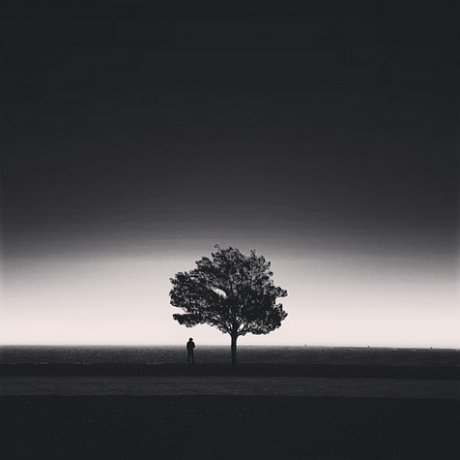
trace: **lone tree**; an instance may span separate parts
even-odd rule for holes
[[[270,263],[262,256],[257,256],[255,250],[251,251],[249,256],[245,256],[236,248],[222,249],[216,244],[217,252],[211,254],[212,260],[205,256],[195,263],[198,267],[188,272],[180,272],[170,279],[173,286],[170,292],[171,305],[183,309],[186,313],[173,315],[174,319],[189,328],[199,324],[208,324],[231,336],[231,363],[235,366],[237,362],[236,349],[238,337],[250,333],[259,335],[266,334],[278,328],[287,315],[281,304],[276,304],[276,298],[287,296],[287,291],[275,286],[271,278],[273,274],[270,270]]]

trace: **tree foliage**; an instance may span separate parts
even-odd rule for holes
[[[256,334],[266,334],[278,328],[287,315],[281,304],[276,304],[276,298],[287,296],[287,291],[275,286],[271,278],[273,274],[270,269],[270,263],[262,256],[257,255],[253,249],[247,257],[235,248],[222,249],[216,245],[217,251],[211,254],[211,258],[205,257],[195,263],[198,267],[188,272],[179,272],[171,281],[173,287],[170,292],[171,304],[185,311],[185,314],[174,314],[172,318],[189,328],[199,324],[208,324],[217,328],[223,333],[229,333],[232,338],[232,362],[236,362],[236,339],[249,333]]]

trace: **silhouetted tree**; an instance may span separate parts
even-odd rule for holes
[[[270,263],[262,256],[257,256],[253,249],[247,257],[235,248],[222,249],[216,244],[217,252],[211,254],[212,258],[204,257],[196,263],[198,267],[188,272],[179,272],[171,280],[173,287],[170,292],[171,305],[183,309],[186,313],[173,315],[174,319],[189,328],[199,324],[208,324],[231,336],[231,361],[233,366],[237,364],[236,349],[238,337],[250,333],[259,335],[268,333],[278,328],[287,315],[281,304],[276,304],[276,298],[287,296],[287,291],[275,286],[271,278],[273,274],[270,270]]]

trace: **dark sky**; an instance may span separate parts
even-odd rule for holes
[[[209,248],[225,239],[244,245],[245,238],[297,254],[309,247],[381,258],[408,254],[451,269],[458,261],[459,203],[458,106],[459,101],[458,18],[453,2],[321,2],[224,1],[200,2],[40,2],[3,1],[1,5],[1,139],[2,159],[1,202],[3,253],[5,261],[65,253],[70,257],[89,252],[141,252],[156,245],[159,252],[195,239],[209,240]]]

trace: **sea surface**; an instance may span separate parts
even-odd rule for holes
[[[369,365],[380,366],[427,366],[460,367],[460,350],[440,349],[382,348],[284,346],[239,346],[238,351],[238,362],[243,363],[290,364]],[[36,346],[1,346],[0,351],[0,364],[143,364],[178,364],[186,362],[185,346]],[[198,346],[195,350],[195,359],[196,363],[221,364],[230,363],[230,347],[218,346]]]

